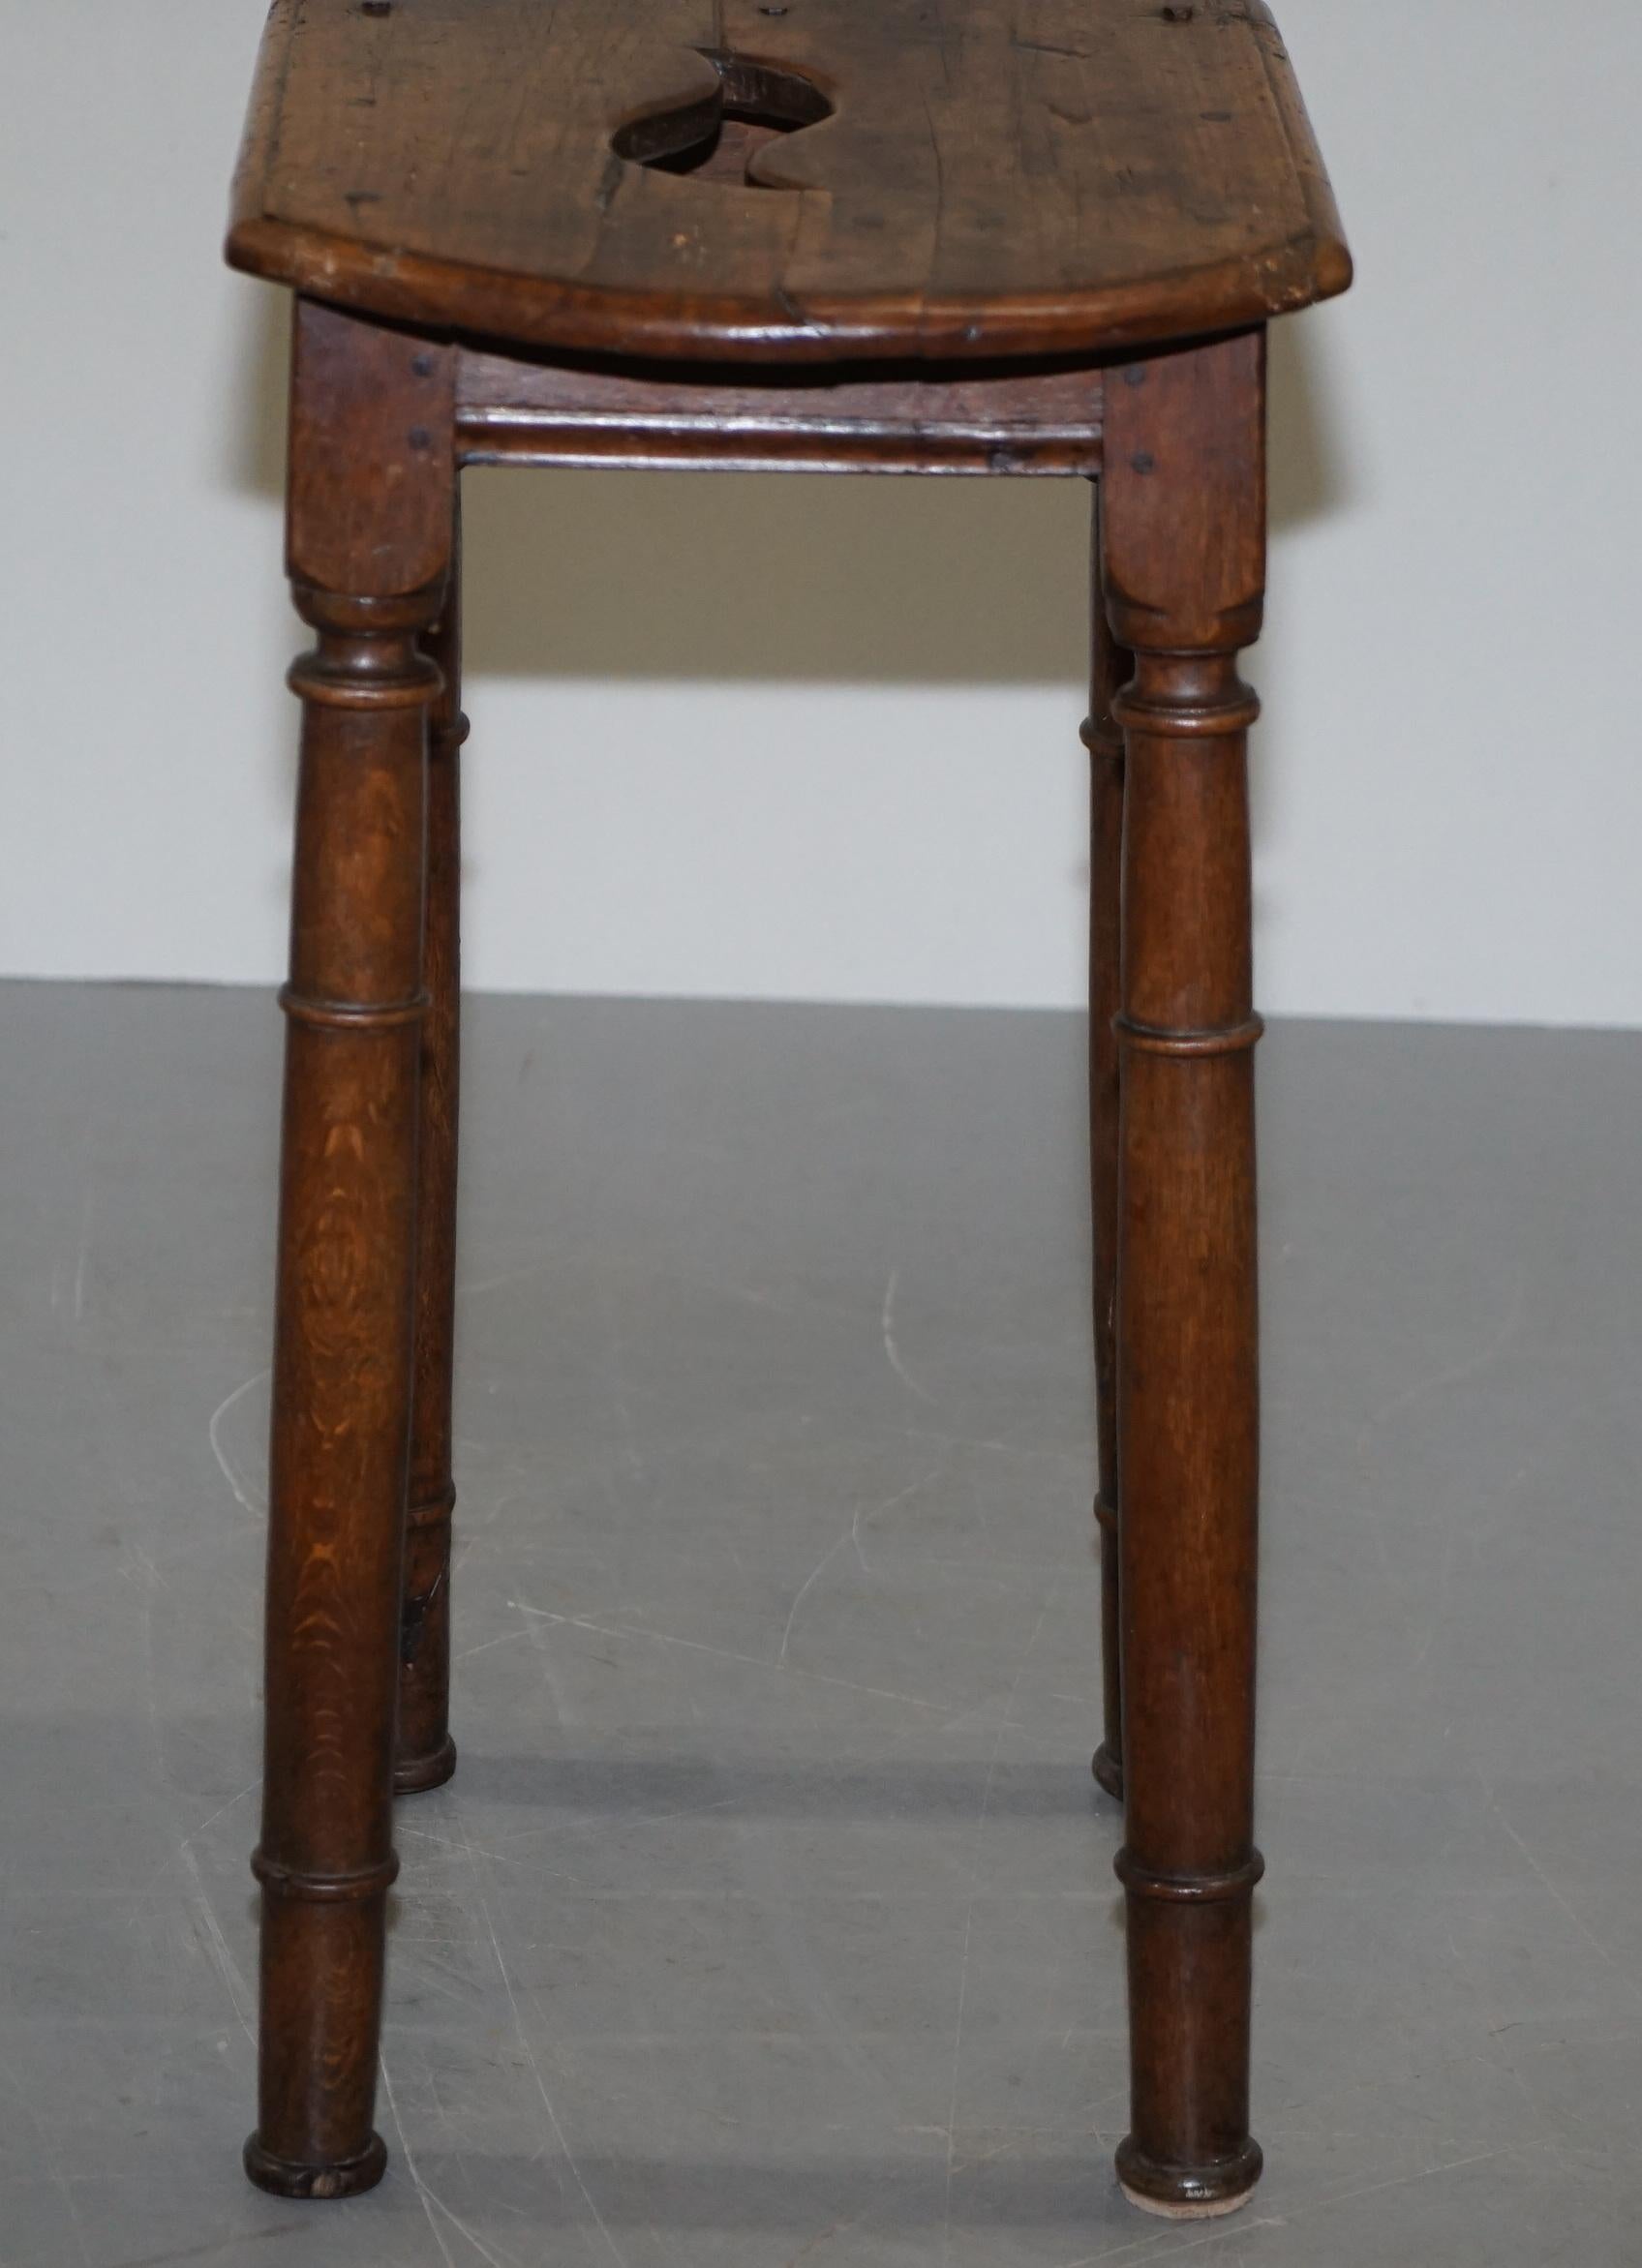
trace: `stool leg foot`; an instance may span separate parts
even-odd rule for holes
[[[1107,590],[1113,635],[1135,651],[1135,675],[1112,705],[1126,738],[1122,964],[1118,1301],[1120,1543],[1126,1841],[1116,1865],[1127,1895],[1133,2123],[1116,2160],[1124,2190],[1145,2209],[1188,2218],[1232,2210],[1255,2186],[1262,2158],[1248,2131],[1252,1891],[1262,1869],[1252,1839],[1258,1425],[1253,1051],[1246,733],[1259,706],[1236,673],[1237,650],[1259,633],[1263,577],[1263,338],[1258,332],[1113,372],[1108,397]]]
[[[1123,1799],[1123,1781],[1120,1754],[1114,1753],[1110,1741],[1104,1739],[1091,1758],[1091,1774],[1103,1791],[1120,1804]]]
[[[1090,710],[1081,734],[1090,756],[1091,868],[1089,983],[1089,1080],[1094,1328],[1099,1478],[1095,1508],[1101,1568],[1103,1738],[1092,1761],[1093,1778],[1118,1802],[1123,1797],[1119,1593],[1116,1302],[1119,1051],[1113,1023],[1120,1006],[1120,927],[1124,739],[1110,712],[1113,695],[1129,674],[1130,657],[1112,638],[1104,602],[1100,487],[1092,489]]]
[[[258,2122],[244,2158],[252,2181],[287,2197],[353,2195],[380,2178],[386,2156],[373,2122],[382,1995],[387,1893],[396,1874],[391,1817],[411,1362],[428,711],[441,679],[417,643],[435,618],[446,572],[453,453],[449,351],[300,301],[294,352],[288,549],[297,606],[318,638],[290,674],[304,706],[297,799],[283,1129],[266,1610],[265,1750],[261,1840],[252,1865],[262,1890]]]
[[[395,1783],[399,1795],[426,1791],[446,1782],[455,1770],[456,1749],[448,1730],[451,1521],[455,1498],[452,1471],[452,1388],[455,1291],[460,1021],[460,750],[468,732],[461,707],[461,564],[458,516],[445,598],[426,647],[443,680],[429,722],[427,876],[423,966],[428,1004],[421,1047],[413,1383]]]
[[[1216,2219],[1235,2212],[1248,2202],[1262,2169],[1262,2152],[1252,2139],[1239,2155],[1211,2169],[1161,2166],[1145,2159],[1130,2137],[1120,2144],[1115,2158],[1119,2184],[1128,2200],[1143,2211],[1168,2220]]]
[[[364,2150],[352,2159],[317,2166],[278,2159],[263,2149],[256,2134],[247,2140],[243,2153],[244,2169],[254,2185],[272,2194],[294,2200],[332,2200],[360,2194],[379,2185],[386,2169],[386,2149],[381,2137],[373,2132]]]

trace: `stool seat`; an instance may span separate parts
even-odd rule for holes
[[[235,192],[228,257],[234,265],[364,314],[562,351],[767,362],[1084,353],[1250,323],[1344,289],[1352,274],[1338,217],[1278,32],[1258,0],[276,0],[265,36]]]

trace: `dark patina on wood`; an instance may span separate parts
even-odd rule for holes
[[[346,2196],[381,2178],[373,2116],[394,1793],[436,1787],[455,1767],[447,1714],[459,1031],[460,467],[475,463],[1075,476],[1096,481],[1091,663],[1090,1115],[1105,1717],[1095,1777],[1125,1804],[1133,2116],[1117,2170],[1135,2201],[1168,2215],[1223,2213],[1249,2194],[1262,2162],[1248,2130],[1257,1448],[1253,1074],[1246,739],[1258,706],[1236,670],[1263,606],[1264,320],[1349,280],[1338,225],[1275,29],[1258,1],[1018,0],[1016,5],[722,0],[275,0],[235,196],[230,257],[298,288],[288,520],[292,590],[317,642],[290,676],[303,702],[286,1075],[268,1577],[259,2123],[245,2155],[252,2178],[286,2196]]]
[[[1262,1865],[1252,1843],[1258,1427],[1253,1049],[1262,1029],[1252,1002],[1246,738],[1259,707],[1235,665],[1261,628],[1264,579],[1264,336],[1258,332],[1124,367],[1109,389],[1105,597],[1112,636],[1134,654],[1135,674],[1111,704],[1125,740],[1118,1150],[1117,1430],[1125,1845],[1116,1866],[1127,1892],[1133,2125],[1117,2155],[1120,2178],[1135,2200],[1177,2211],[1229,2209],[1249,2192],[1262,2162],[1248,2130],[1251,1898]]]
[[[1117,1801],[1123,1793],[1119,1601],[1117,1312],[1119,1054],[1115,1022],[1121,1004],[1121,922],[1125,742],[1113,711],[1119,689],[1132,673],[1133,659],[1116,642],[1107,616],[1101,491],[1097,483],[1092,516],[1090,708],[1081,734],[1090,758],[1090,856],[1089,1068],[1093,1322],[1096,1388],[1098,1486],[1094,1508],[1101,1569],[1103,1737],[1091,1764],[1095,1779]]]
[[[739,366],[613,363],[607,358],[523,362],[516,356],[465,351],[459,364],[460,441],[463,463],[759,470],[1058,475],[1092,471],[1099,466],[1104,375],[1086,356],[964,364],[957,372],[925,365],[780,366],[774,371]]]
[[[1256,321],[1344,288],[1351,273],[1337,217],[1282,43],[1260,0],[966,0],[958,7],[800,0],[776,12],[749,0],[276,0],[238,179],[228,255],[237,265],[365,312],[552,348],[757,362],[1082,351]],[[809,86],[826,115],[758,138],[738,174],[714,168],[736,72],[753,66]]]
[[[461,707],[461,583],[459,521],[443,600],[424,646],[442,680],[429,717],[425,892],[422,969],[427,998],[421,1032],[413,1375],[395,1787],[400,1794],[425,1791],[451,1777],[457,1757],[448,1727],[451,1527],[455,1502],[451,1407],[455,1315],[456,1195],[460,1032],[460,754],[469,727]]]
[[[290,673],[304,707],[296,824],[283,1138],[268,1560],[263,1819],[255,1870],[263,1888],[259,2122],[245,2158],[254,2180],[284,2194],[345,2195],[380,2178],[384,2152],[371,2126],[381,1997],[386,1892],[398,1870],[390,1833],[411,1389],[419,1060],[427,1005],[422,969],[427,718],[441,679],[417,643],[437,619],[448,574],[454,489],[453,358],[449,352],[304,303],[295,329],[287,554],[297,604],[318,641]]]

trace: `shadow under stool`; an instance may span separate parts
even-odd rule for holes
[[[470,463],[1080,477],[1093,481],[1091,1084],[1105,1719],[1095,1776],[1123,1799],[1133,2108],[1117,2174],[1135,2203],[1173,2216],[1228,2212],[1248,2196],[1262,2164],[1248,2123],[1258,1416],[1247,734],[1258,709],[1236,661],[1260,631],[1263,592],[1265,323],[1350,282],[1337,216],[1280,38],[1261,0],[274,0],[236,181],[229,260],[296,290],[288,505],[288,568],[315,646],[290,672],[303,708],[289,985],[267,1593],[259,2120],[245,2156],[252,2180],[285,2196],[344,2197],[379,2181],[386,2155],[373,2123],[394,1794],[437,1786],[455,1769],[447,1710],[458,1025],[459,469]]]

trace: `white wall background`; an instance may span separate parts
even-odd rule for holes
[[[1267,634],[1248,666],[1267,703],[1256,755],[1261,995],[1281,1013],[1642,1023],[1642,749],[1638,745],[1642,164],[1633,126],[1642,29],[1636,0],[1593,0],[1571,16],[1534,0],[1282,0],[1281,9],[1358,258],[1353,295],[1277,330],[1274,351],[1275,521]],[[1058,1005],[1082,996],[1082,485],[509,473],[469,476],[471,680],[469,978],[495,987]],[[219,266],[222,211],[262,11],[251,0],[1,0],[0,275],[5,399],[5,761],[0,766],[0,972],[271,982],[281,966],[293,708],[280,679],[299,635],[279,580],[280,296]]]

